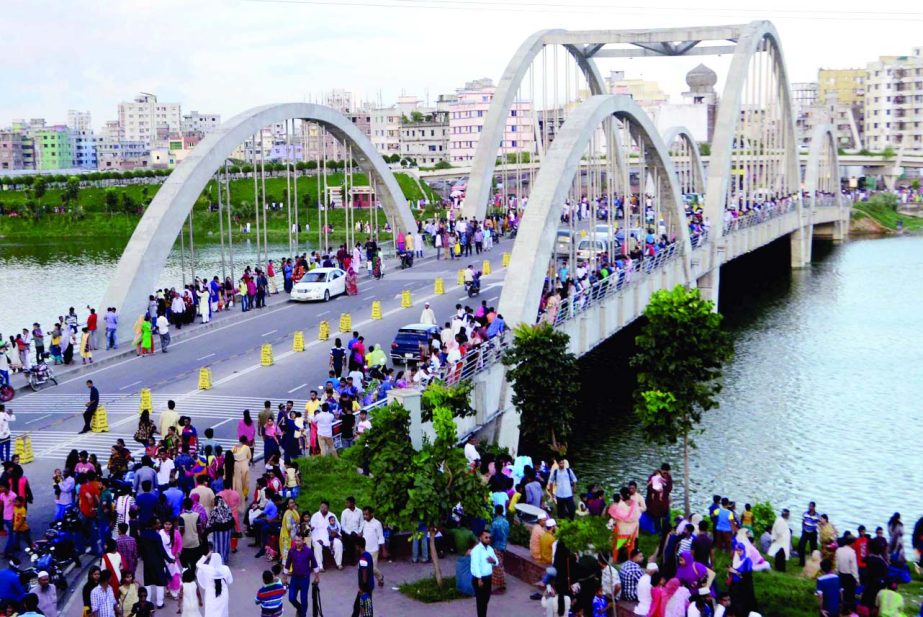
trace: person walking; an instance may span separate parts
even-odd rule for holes
[[[360,537],[356,541],[355,547],[359,553],[357,565],[358,590],[353,609],[352,617],[373,617],[373,605],[372,596],[375,585],[372,556],[366,549],[364,538]]]
[[[551,473],[549,477],[549,485],[553,485],[553,493],[557,506],[557,516],[560,518],[567,518],[573,521],[576,511],[576,507],[574,501],[574,491],[576,487],[577,479],[575,475],[563,457],[558,457],[556,467]]]
[[[87,319],[86,325],[89,332],[89,342],[92,350],[98,350],[98,316],[95,309],[89,308],[90,313]]]
[[[196,565],[196,574],[197,580],[204,593],[204,617],[229,617],[229,603],[230,591],[229,587],[233,582],[233,576],[230,569],[223,563],[220,555],[212,551],[211,545],[207,554],[200,558]]]
[[[84,424],[84,428],[78,433],[82,434],[91,431],[91,422],[99,404],[99,392],[92,380],[87,380],[86,385],[90,391],[89,400],[85,405],[85,411],[83,412]]]
[[[166,551],[160,533],[160,523],[157,518],[153,518],[148,527],[140,534],[139,549],[144,568],[143,573],[143,579],[148,592],[148,596],[158,609],[164,607],[164,590],[170,579],[168,571],[168,564],[172,562],[172,558]]]
[[[296,535],[294,539],[294,546],[289,550],[287,558],[284,564],[284,571],[290,573],[289,592],[289,602],[295,607],[297,617],[306,617],[308,608],[308,593],[310,586],[310,578],[312,573],[319,579],[319,566],[313,550],[307,545],[302,535]]]
[[[791,529],[789,528],[788,521],[790,514],[788,509],[783,509],[773,524],[771,532],[771,543],[767,552],[767,556],[774,558],[774,566],[776,571],[782,572],[786,572],[786,563],[791,551]]]
[[[11,432],[9,423],[16,420],[15,414],[11,410],[7,410],[4,404],[0,403],[0,461],[5,462],[10,460],[11,448]]]
[[[486,617],[491,594],[493,570],[498,563],[494,549],[490,546],[491,536],[489,530],[483,529],[480,535],[478,545],[471,551],[471,570],[472,582],[475,592],[477,612],[477,617]]]
[[[109,307],[105,316],[104,319],[106,330],[106,338],[107,344],[106,349],[118,349],[116,335],[118,324],[118,314],[115,307]]]
[[[82,333],[80,341],[80,353],[83,364],[93,363],[92,350],[90,339],[89,331],[87,327],[82,328]]]
[[[162,353],[167,353],[168,347],[171,341],[171,338],[169,330],[169,321],[164,314],[157,317],[156,325],[160,338]]]

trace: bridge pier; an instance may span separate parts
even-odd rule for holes
[[[813,225],[808,224],[799,227],[790,234],[791,254],[791,267],[794,269],[802,269],[808,266],[811,261],[811,248],[813,233]]]

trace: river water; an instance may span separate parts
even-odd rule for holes
[[[692,509],[703,512],[714,493],[736,500],[740,512],[745,502],[769,500],[774,506],[791,508],[796,523],[809,500],[814,500],[840,530],[884,525],[894,511],[900,511],[908,531],[923,512],[923,468],[919,463],[923,426],[921,404],[923,347],[923,237],[900,237],[852,241],[839,246],[815,242],[813,264],[806,270],[790,271],[785,240],[722,268],[720,308],[736,342],[736,357],[725,372],[719,408],[706,413],[690,459]],[[600,481],[608,490],[635,478],[641,485],[652,470],[665,460],[672,464],[675,483],[674,504],[683,504],[681,446],[656,448],[646,444],[629,409],[633,381],[625,359],[631,354],[634,331],[615,337],[582,361],[582,415],[569,457],[583,481]]]

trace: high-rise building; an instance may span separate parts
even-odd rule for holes
[[[448,105],[449,119],[449,162],[454,163],[469,163],[474,157],[481,132],[496,88],[490,79],[484,78],[466,83],[464,87],[456,91],[457,99]],[[515,100],[512,105],[506,120],[501,146],[501,155],[521,153],[533,154],[535,143],[531,101]]]
[[[865,91],[868,72],[866,68],[840,69],[822,69],[818,69],[817,94],[817,101],[824,103],[829,103],[835,101],[841,104],[851,106],[864,104]]]
[[[203,114],[197,111],[192,111],[182,116],[181,127],[182,135],[203,137],[217,129],[221,123],[221,118],[220,114],[208,113]]]
[[[625,72],[613,70],[606,80],[610,94],[628,94],[642,108],[656,107],[667,103],[669,99],[668,95],[663,91],[657,82],[640,79],[629,79],[625,77]]]
[[[98,169],[98,148],[101,138],[96,136],[91,129],[69,129],[73,157],[72,166],[76,168],[89,169]]]
[[[420,115],[413,115],[403,121],[400,127],[400,154],[403,159],[410,159],[418,166],[432,165],[448,160],[449,122],[449,111],[436,111],[428,113],[418,112]]]
[[[17,170],[24,169],[23,154],[22,133],[11,130],[0,130],[0,170]]]
[[[155,140],[167,138],[170,133],[179,133],[182,127],[181,108],[180,103],[168,103],[159,101],[155,94],[141,93],[130,102],[123,102],[118,105],[119,121],[122,140],[130,142],[142,142],[149,145]]]
[[[910,56],[884,56],[868,64],[865,86],[864,122],[865,144],[870,150],[880,151],[890,146],[896,149],[923,150],[923,48],[917,47]]]
[[[69,129],[77,131],[92,131],[92,127],[91,112],[75,110],[68,110],[68,116],[67,125]]]
[[[36,169],[43,170],[67,169],[72,167],[74,158],[70,132],[66,125],[52,125],[31,132],[35,147]]]

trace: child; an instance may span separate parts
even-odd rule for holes
[[[298,497],[301,480],[299,471],[296,463],[293,461],[285,464],[285,488],[282,493],[283,497],[290,498],[296,498]]]
[[[179,607],[176,614],[182,614],[182,617],[202,617],[198,607],[204,606],[199,588],[196,582],[196,578],[195,571],[191,568],[187,568],[182,575],[182,583],[178,603]]]
[[[261,607],[261,617],[280,617],[283,612],[283,603],[286,593],[286,589],[283,583],[277,579],[271,571],[267,570],[262,573],[263,586],[258,591],[256,596],[255,603]]]
[[[12,534],[8,541],[7,546],[4,552],[4,556],[8,558],[14,557],[16,552],[20,551],[20,541],[24,540],[28,548],[32,543],[29,527],[26,519],[27,513],[25,505],[25,501],[23,497],[17,496],[14,501],[12,529]]]
[[[742,526],[748,530],[748,535],[753,536],[753,524],[754,516],[751,508],[751,504],[746,503],[744,512],[742,513],[741,518]]]
[[[593,599],[593,617],[608,617],[610,602],[606,596],[602,587],[600,586],[597,590],[595,597]]]
[[[121,575],[121,584],[119,588],[119,599],[118,606],[121,615],[127,616],[132,608],[139,598],[139,585],[134,579],[134,573],[129,571],[123,571]]]
[[[148,595],[146,587],[140,587],[138,590],[138,601],[133,605],[129,614],[129,617],[154,617],[155,611],[155,607],[153,603],[147,600]]]
[[[664,487],[664,480],[661,469],[657,469],[652,476],[649,481],[650,486],[653,491],[658,494],[662,494]]]

